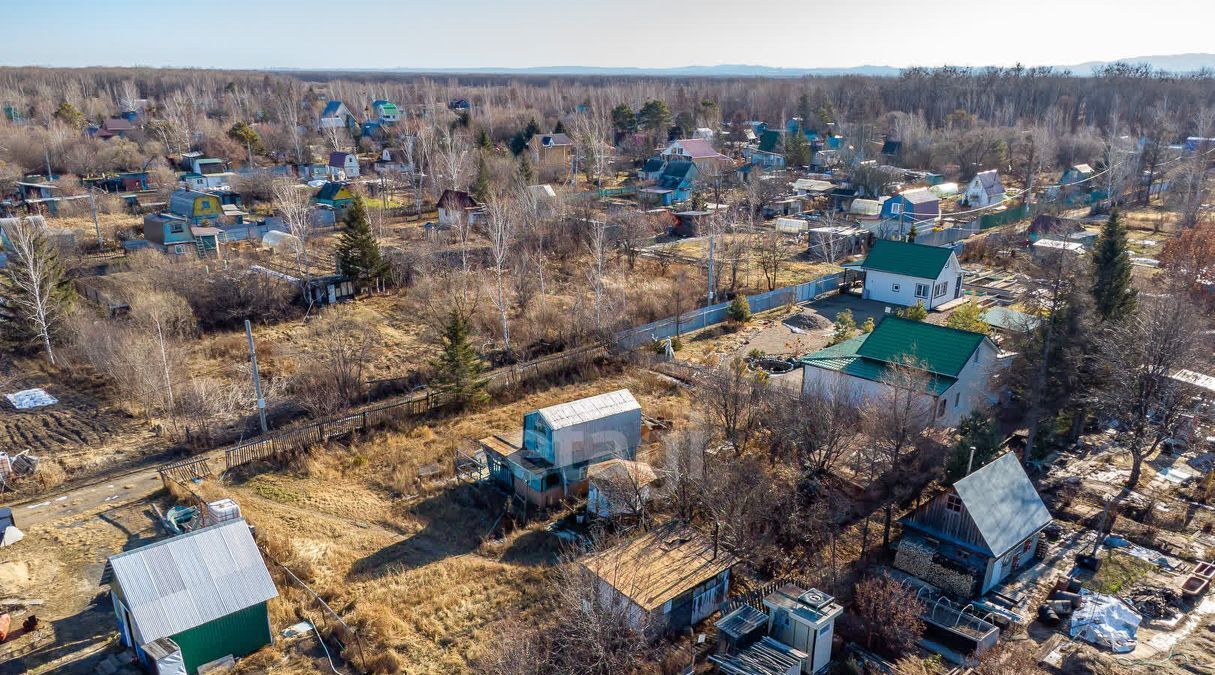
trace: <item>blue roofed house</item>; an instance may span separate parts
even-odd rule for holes
[[[337,128],[345,128],[353,132],[357,127],[357,121],[351,112],[341,100],[329,100],[322,111],[318,123],[318,128],[322,130]]]
[[[111,556],[108,565],[113,571],[110,589],[121,642],[135,653],[151,672],[192,674],[246,655],[274,642],[266,603],[279,595],[245,520],[237,518]]]
[[[758,143],[753,147],[748,147],[744,152],[749,164],[765,168],[783,168],[786,163],[784,152],[784,138],[787,131],[776,129],[767,129],[760,135]]]
[[[1064,187],[1077,184],[1087,180],[1095,175],[1095,171],[1087,164],[1077,164],[1069,167],[1062,173],[1059,183]]]
[[[908,572],[938,587],[965,598],[983,595],[1013,574],[1031,564],[1035,558],[1040,534],[1051,522],[1051,516],[1014,453],[1007,453],[969,474],[901,520],[904,532],[895,557],[895,567]]]
[[[666,165],[666,160],[659,156],[648,158],[638,173],[638,179],[645,181],[655,181],[658,179]]]
[[[571,496],[582,496],[587,492],[588,466],[615,458],[632,459],[641,443],[641,407],[627,388],[528,412],[524,417],[522,430],[507,434],[495,434],[478,441],[485,454],[491,480],[529,504],[543,508],[557,503]]]
[[[933,226],[940,217],[940,205],[939,198],[927,188],[916,188],[890,197],[882,204],[881,217],[879,221],[880,236],[905,236],[913,226],[922,229]]]
[[[962,268],[953,249],[891,240],[876,240],[862,263],[849,269],[850,274],[859,269],[864,275],[862,298],[907,307],[919,304],[930,310],[961,297],[963,290]]]
[[[895,389],[916,388],[921,395],[913,399],[922,421],[936,427],[954,427],[974,410],[989,408],[999,401],[997,376],[1010,362],[986,335],[903,318],[891,315],[883,318],[873,331],[803,357],[803,395],[822,395],[847,398],[858,405],[879,404],[892,398]]]
[[[654,204],[665,206],[687,201],[692,198],[692,191],[696,186],[696,177],[701,173],[694,162],[683,160],[670,160],[663,167],[657,181],[650,187],[642,188],[638,194],[641,200]]]

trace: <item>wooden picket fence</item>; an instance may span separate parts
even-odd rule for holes
[[[171,481],[183,484],[212,475],[210,464],[210,457],[203,456],[170,463],[158,467],[158,472],[162,480],[166,485]]]

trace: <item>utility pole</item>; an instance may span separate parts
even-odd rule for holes
[[[98,213],[95,198],[94,188],[88,187],[88,193],[91,207],[93,223],[94,223],[97,242],[99,253],[103,247],[103,242],[99,226]]]
[[[262,392],[259,373],[250,321],[246,318],[245,325],[248,342],[250,358],[252,366],[252,375],[257,403],[261,431],[265,434],[268,430],[265,408],[265,401]]]
[[[715,237],[711,233],[708,238],[709,239],[708,250],[708,291],[707,295],[709,304],[713,303],[715,296],[715,268],[714,264],[715,244]]]

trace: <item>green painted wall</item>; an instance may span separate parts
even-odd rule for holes
[[[230,654],[236,659],[255,651],[271,642],[266,603],[261,603],[172,636],[181,649],[188,674],[193,675],[199,666]]]

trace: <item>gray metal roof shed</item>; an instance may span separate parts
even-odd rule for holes
[[[242,518],[201,529],[112,556],[109,561],[114,573],[114,581],[130,613],[137,643],[143,644],[171,636],[272,599],[278,594],[248,526]]]
[[[954,488],[986,544],[995,557],[999,557],[1050,523],[1052,518],[1014,453],[1006,454],[977,470],[955,483]]]

